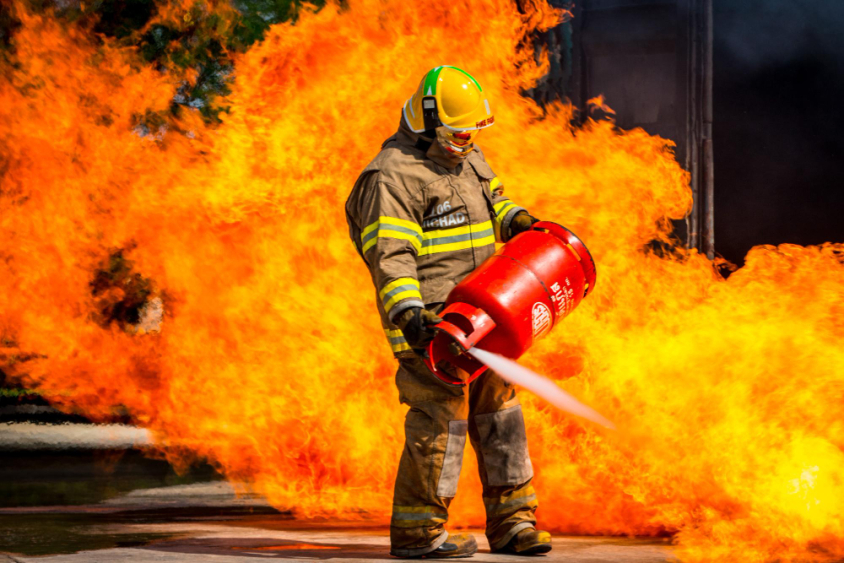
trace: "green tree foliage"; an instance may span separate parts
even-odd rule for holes
[[[305,3],[301,0],[233,0],[211,12],[203,2],[197,1],[186,10],[173,6],[169,0],[24,0],[30,10],[41,12],[52,11],[56,16],[78,25],[86,27],[99,36],[113,39],[124,45],[136,47],[144,60],[161,71],[183,77],[170,108],[171,115],[177,116],[187,108],[199,111],[208,123],[218,122],[220,113],[227,109],[223,104],[235,75],[231,54],[246,51],[252,44],[263,39],[265,32],[274,24],[285,21],[295,21],[298,12]],[[7,51],[17,22],[12,11],[0,3],[0,56]],[[139,116],[139,133],[158,131],[162,121],[167,121],[167,116]],[[319,7],[325,4],[324,0],[314,0],[307,4]]]
[[[249,49],[251,45],[263,39],[271,25],[285,21],[295,21],[298,11],[305,4],[300,0],[233,0],[211,11],[199,0],[185,9],[167,0],[24,0],[18,5],[0,0],[0,64],[15,64],[14,35],[21,24],[17,10],[24,9],[37,13],[49,14],[88,31],[95,37],[137,49],[142,59],[163,73],[177,77],[180,82],[168,111],[160,114],[145,113],[139,108],[136,131],[141,134],[157,134],[172,129],[173,118],[185,111],[198,111],[209,124],[219,122],[220,113],[226,111],[225,98],[235,77],[232,55]],[[153,282],[136,271],[133,264],[125,258],[123,249],[115,249],[95,272],[90,284],[90,291],[96,302],[95,320],[105,327],[115,323],[123,328],[138,323],[141,310],[153,293]],[[17,348],[13,342],[0,340],[0,359],[10,364],[27,361],[36,355],[7,352]],[[5,373],[0,369],[0,396],[7,391],[17,401],[32,394],[8,381]],[[320,7],[325,0],[315,0],[307,4]]]

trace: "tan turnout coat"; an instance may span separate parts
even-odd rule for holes
[[[493,172],[478,147],[462,162],[444,152],[436,142],[430,143],[411,132],[402,119],[398,132],[384,142],[381,151],[359,176],[346,203],[346,214],[352,240],[369,268],[376,291],[382,324],[393,351],[400,358],[413,353],[393,320],[407,308],[424,306],[437,310],[453,287],[494,252],[496,242],[506,242],[510,235],[509,226],[512,219],[522,209],[503,195],[503,185]]]

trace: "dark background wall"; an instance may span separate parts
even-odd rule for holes
[[[622,128],[640,127],[676,141],[678,161],[691,172],[697,206],[686,220],[675,222],[678,237],[683,243],[712,252],[708,173],[705,164],[711,116],[714,151],[714,252],[740,265],[751,246],[762,244],[844,242],[844,0],[551,0],[551,4],[572,10],[574,19],[537,38],[537,50],[547,48],[551,61],[550,74],[529,94],[541,102],[565,96],[582,108],[588,98],[604,93]],[[706,81],[709,44],[713,51],[713,82]],[[711,44],[706,6],[711,3],[713,12]],[[708,99],[714,99],[712,116],[708,111]]]
[[[714,134],[715,160],[715,251],[732,261],[741,263],[747,250],[758,244],[844,242],[844,2],[837,0],[714,0]]]

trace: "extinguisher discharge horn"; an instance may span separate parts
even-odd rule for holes
[[[454,351],[465,352],[474,347],[495,328],[496,322],[482,309],[463,303],[454,303],[447,308],[443,315],[443,321],[435,326],[437,335],[429,347],[427,363],[432,372],[448,383],[459,385],[465,384],[479,376],[487,368],[484,364],[465,354],[454,355]],[[467,376],[464,380],[449,374],[454,368],[466,372]]]

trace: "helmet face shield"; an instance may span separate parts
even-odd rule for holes
[[[474,129],[462,131],[454,130],[445,126],[436,127],[437,140],[441,147],[449,153],[457,156],[463,158],[467,157],[474,148],[474,142],[480,132],[480,129]]]

